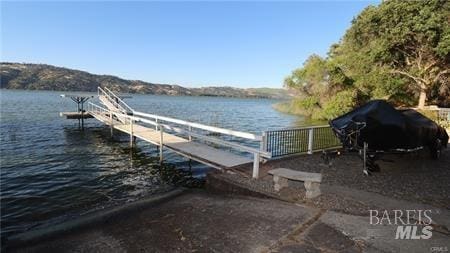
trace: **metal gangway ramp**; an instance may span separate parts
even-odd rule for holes
[[[98,97],[101,105],[89,102],[88,107],[88,112],[95,118],[105,124],[110,126],[111,134],[116,130],[126,133],[130,135],[130,145],[134,147],[136,138],[153,144],[159,146],[159,151],[160,161],[163,162],[163,148],[169,149],[183,156],[188,158],[218,169],[226,169],[246,164],[253,163],[253,177],[258,179],[259,173],[259,163],[264,158],[271,158],[271,153],[264,150],[266,146],[267,139],[264,132],[260,135],[211,126],[167,117],[140,112],[134,110],[129,106],[118,96],[108,89],[98,87]],[[211,136],[217,134],[237,137],[259,143],[259,148],[250,147],[234,141],[229,141],[219,138]],[[251,153],[254,159],[219,148],[218,146],[230,148],[245,153]]]

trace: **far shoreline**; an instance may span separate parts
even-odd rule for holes
[[[285,100],[280,98],[263,97],[241,96],[230,96],[208,95],[188,95],[184,94],[178,95],[165,94],[143,93],[137,93],[119,92],[120,94],[127,95],[151,95],[155,96],[178,97],[197,97],[216,98],[220,98],[243,99],[256,99],[282,101]],[[95,91],[72,90],[60,90],[38,89],[17,89],[5,88],[1,87],[0,91],[6,90],[11,91],[17,91],[40,92],[50,92],[73,93],[80,93],[97,94],[97,92]]]

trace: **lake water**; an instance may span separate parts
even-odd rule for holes
[[[129,135],[117,134],[111,139],[108,127],[93,119],[87,119],[84,132],[79,129],[77,120],[69,120],[59,117],[60,111],[76,111],[76,105],[69,99],[59,97],[62,92],[1,90],[1,116],[0,120],[1,150],[1,232],[2,238],[40,226],[60,222],[88,212],[170,190],[178,183],[192,182],[187,177],[201,178],[209,168],[193,161],[191,171],[188,160],[169,152],[165,152],[165,166],[161,167],[158,162],[158,153],[156,147],[141,141],[137,142],[137,147],[134,151],[128,148]],[[136,110],[156,114],[237,130],[258,133],[269,128],[289,127],[304,124],[301,118],[280,113],[271,108],[275,100],[261,99],[242,99],[211,97],[184,97],[141,95],[134,95],[125,101]]]

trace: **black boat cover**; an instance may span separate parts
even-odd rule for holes
[[[342,142],[345,137],[344,134],[348,134],[351,129],[355,130],[360,126],[359,136],[357,140],[358,147],[362,147],[364,142],[368,143],[369,149],[377,150],[412,149],[424,146],[427,146],[431,148],[435,147],[437,140],[440,140],[442,145],[446,147],[448,142],[449,137],[445,129],[423,115],[412,109],[400,110],[396,109],[384,100],[373,100],[356,109],[330,121],[330,125]],[[343,142],[343,146],[347,145]]]

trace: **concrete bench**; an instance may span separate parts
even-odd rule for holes
[[[279,191],[283,188],[288,186],[288,180],[303,181],[306,189],[306,198],[313,198],[318,196],[321,194],[320,189],[320,184],[322,180],[322,175],[319,173],[314,173],[298,171],[293,170],[284,168],[275,169],[268,171],[269,174],[273,175],[274,185],[275,191]]]

